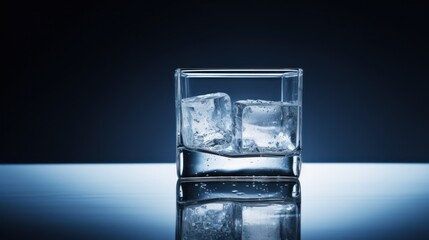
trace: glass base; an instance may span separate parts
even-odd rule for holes
[[[301,168],[301,156],[298,154],[283,156],[274,155],[272,156],[257,155],[251,156],[226,156],[213,153],[205,152],[183,148],[179,148],[178,150],[177,173],[180,178],[203,177],[259,177],[263,176],[272,177],[290,177],[295,178],[299,177]]]

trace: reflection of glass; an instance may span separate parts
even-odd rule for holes
[[[302,98],[302,89],[303,73],[302,69],[178,69],[175,75],[176,79],[177,167],[179,177],[234,176],[281,176],[298,177],[300,173],[301,160]]]
[[[191,181],[177,180],[177,207],[176,240],[207,239],[260,239],[281,240],[286,239],[291,240],[300,239],[300,185],[298,180],[256,179],[215,179],[217,180]]]

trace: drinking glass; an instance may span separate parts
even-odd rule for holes
[[[302,95],[303,69],[177,69],[175,73],[176,92],[177,154],[177,172],[179,177],[187,178],[196,177],[223,177],[227,176],[238,177],[266,176],[289,177],[299,177],[301,166]]]

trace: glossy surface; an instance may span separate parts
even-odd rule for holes
[[[56,165],[0,165],[0,239],[170,239],[175,239],[176,217],[176,166],[172,164],[60,164]],[[427,224],[429,220],[429,164],[303,164],[301,178],[301,239],[429,239],[429,231]]]

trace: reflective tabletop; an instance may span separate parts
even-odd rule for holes
[[[236,180],[184,182],[176,179],[176,164],[58,164],[0,165],[0,239],[285,239],[429,239],[429,164],[322,164],[304,163],[299,181],[258,181]],[[208,220],[222,224],[218,226],[214,224],[207,226]],[[273,236],[264,233],[272,232]]]

